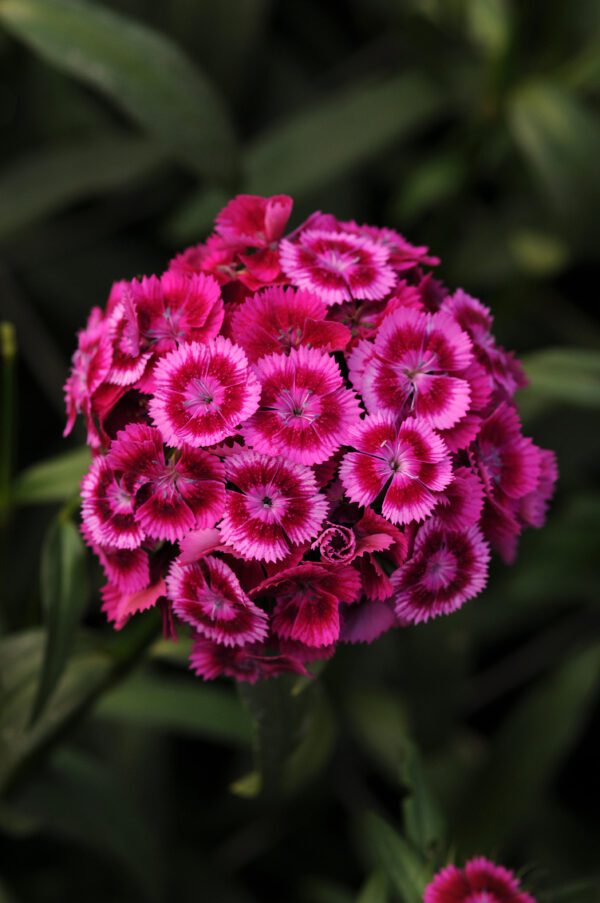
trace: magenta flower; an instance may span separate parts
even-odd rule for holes
[[[452,479],[452,467],[449,454],[442,440],[426,423],[409,417],[398,428],[390,414],[381,413],[368,416],[356,430],[353,443],[357,451],[348,453],[343,460],[340,469],[340,477],[350,500],[362,506],[371,505],[383,492],[382,514],[394,524],[404,524],[422,520],[430,514],[438,500],[438,492],[446,488]]]
[[[456,610],[482,590],[486,583],[489,558],[489,549],[479,529],[475,527],[460,531],[450,531],[439,525],[434,518],[422,526],[417,535],[411,558],[392,575],[392,583],[394,587],[394,603],[396,615],[405,623],[419,623]]]
[[[514,559],[522,530],[542,526],[557,477],[556,457],[523,436],[513,396],[525,380],[517,360],[495,342],[489,309],[461,290],[451,293],[428,269],[439,262],[424,246],[413,246],[399,233],[317,212],[285,236],[293,199],[239,195],[218,215],[214,234],[171,260],[167,273],[114,283],[104,309],[95,308],[80,334],[65,389],[68,433],[81,413],[95,457],[82,484],[82,534],[101,564],[108,583],[101,590],[103,611],[117,630],[145,609],[159,607],[167,639],[184,629],[193,635],[192,669],[207,680],[222,675],[251,682],[285,673],[308,674],[307,664],[331,658],[339,643],[370,643],[387,631],[454,611],[485,587],[490,544],[507,563]]]
[[[107,459],[113,470],[122,474],[122,481],[135,492],[135,520],[151,539],[174,541],[180,539],[190,530],[214,526],[222,513],[225,499],[224,468],[218,457],[192,447],[170,455],[167,461],[160,431],[142,424],[132,424],[119,433],[111,445]]]
[[[304,346],[332,351],[343,350],[351,339],[350,332],[346,326],[325,319],[326,305],[317,295],[278,286],[266,289],[245,300],[232,315],[231,333],[235,342],[243,347],[250,361],[254,362],[263,356]]]
[[[413,414],[426,420],[431,426],[442,429],[451,427],[466,414],[470,407],[471,392],[468,381],[458,375],[472,362],[472,346],[469,338],[448,314],[426,314],[410,309],[402,309],[385,318],[376,338],[373,357],[366,367],[362,382],[363,394],[368,410],[372,412],[383,410],[398,415]]]
[[[536,903],[535,898],[521,888],[520,882],[513,872],[480,856],[469,860],[462,869],[451,864],[440,870],[425,889],[422,903]]]
[[[96,545],[125,549],[137,549],[145,538],[145,532],[135,518],[135,494],[122,477],[112,469],[106,457],[98,456],[93,460],[89,470],[81,483],[82,509],[82,519],[88,535]]]
[[[210,640],[228,646],[241,646],[262,640],[267,635],[267,615],[252,602],[242,589],[238,579],[230,567],[218,558],[208,556],[190,564],[181,564],[177,561],[173,562],[167,578],[168,596],[172,600],[174,613],[193,627],[196,632]]]
[[[310,647],[320,647],[329,645],[337,640],[340,628],[339,603],[350,603],[356,600],[360,591],[360,580],[357,572],[349,566],[342,565],[334,566],[307,562],[282,571],[260,584],[251,594],[256,598],[274,598],[275,602],[272,618],[272,631],[282,639],[291,639]]]
[[[305,464],[323,463],[348,440],[351,430],[359,423],[360,409],[356,395],[346,388],[339,367],[334,358],[325,352],[303,347],[291,350],[289,355],[271,355],[260,360],[255,366],[255,372],[262,386],[261,404],[258,411],[249,421],[243,432],[246,440],[256,450],[266,454],[279,454],[294,462]]]
[[[313,538],[319,531],[327,512],[327,501],[318,491],[313,473],[306,467],[282,459],[247,451],[226,460],[226,476],[235,489],[227,492],[225,511],[220,530],[223,541],[230,545],[243,556],[273,562],[284,558],[293,546]]]
[[[244,351],[222,336],[203,344],[195,343],[183,345],[161,358],[154,371],[155,392],[149,406],[150,413],[165,442],[179,448],[215,444],[234,434],[239,424],[248,418],[258,407],[261,385],[250,371]]]
[[[190,658],[190,666],[195,673],[207,680],[212,680],[220,676],[224,676],[253,684],[259,681],[291,672],[302,675],[307,673],[305,667],[297,657],[285,654],[271,654],[264,644],[259,643],[238,647],[226,646],[207,639],[198,633],[195,638]]]
[[[295,242],[284,239],[280,246],[280,258],[282,269],[296,287],[318,293],[328,305],[354,299],[380,300],[394,287],[396,277],[388,262],[389,255],[386,248],[366,237],[355,234],[314,229],[310,229],[301,233]]]

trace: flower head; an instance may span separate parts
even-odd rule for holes
[[[328,353],[303,347],[291,350],[289,355],[271,355],[260,360],[255,366],[255,372],[262,386],[260,407],[244,429],[244,435],[249,445],[262,453],[279,454],[294,462],[305,464],[323,463],[348,440],[351,430],[359,423],[360,409],[356,395],[346,388],[338,364]]]
[[[310,469],[283,459],[247,451],[229,458],[226,463],[226,476],[234,488],[227,492],[224,516],[219,528],[222,538],[243,556],[272,562],[283,559],[294,545],[310,540],[318,533],[327,512],[327,500],[318,492],[314,475]]]
[[[434,520],[429,521],[421,527],[417,535],[412,556],[392,576],[394,591],[393,597],[396,615],[403,621],[409,623],[418,623],[455,611],[484,588],[487,578],[487,568],[489,560],[489,549],[478,527],[460,531],[448,531]]]
[[[439,437],[425,422],[409,417],[398,427],[390,414],[382,413],[368,416],[355,431],[354,444],[357,451],[346,454],[340,468],[340,476],[349,498],[360,505],[365,506],[372,503],[383,493],[382,514],[394,524],[405,524],[414,521],[421,521],[431,513],[438,501],[438,492],[446,488],[452,480],[452,467],[447,448]]]
[[[258,407],[261,385],[250,371],[243,349],[220,336],[203,344],[195,343],[185,344],[161,358],[154,371],[155,392],[150,404],[150,413],[166,444],[181,448],[187,445],[195,447],[215,444],[234,434],[239,424],[248,418]]]
[[[388,249],[367,237],[347,232],[330,232],[318,229],[310,229],[301,233],[296,241],[282,240],[280,247],[280,258],[282,269],[295,286],[318,293],[328,305],[354,299],[379,300],[389,293],[396,280],[395,274],[388,264]]]
[[[481,855],[468,861],[462,869],[452,865],[448,865],[439,871],[425,889],[422,903],[535,903],[535,899],[522,888],[519,880],[514,873],[503,866],[498,865]]]

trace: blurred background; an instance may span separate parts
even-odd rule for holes
[[[600,183],[600,4],[595,0],[297,0],[184,0],[87,3],[72,0],[0,0],[0,318],[16,328],[3,327],[0,522],[2,530],[0,676],[0,901],[205,901],[209,903],[414,903],[411,870],[482,852],[517,869],[541,902],[592,903],[600,899],[598,795],[600,654],[598,538],[600,527],[600,325],[597,308]],[[78,480],[87,463],[81,432],[64,441],[62,388],[75,338],[91,307],[105,302],[112,280],[161,271],[175,252],[204,238],[218,209],[236,192],[293,194],[295,225],[315,208],[397,229],[443,258],[439,276],[492,306],[499,339],[523,358],[532,383],[519,399],[527,432],[558,453],[561,478],[547,527],[524,535],[515,567],[495,564],[487,592],[450,618],[386,636],[372,647],[344,647],[314,684],[275,685],[253,697],[255,723],[230,684],[204,685],[186,671],[186,642],[167,650],[147,615],[114,636],[99,612],[99,576],[73,531]],[[257,795],[252,746],[265,775],[272,773],[271,791]]]

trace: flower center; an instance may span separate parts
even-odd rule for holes
[[[205,413],[207,409],[212,410],[218,410],[223,403],[225,395],[225,388],[218,379],[208,375],[203,378],[193,378],[185,389],[183,405],[193,413]]]
[[[276,411],[286,423],[304,421],[304,425],[310,425],[317,419],[321,412],[321,406],[319,398],[308,389],[284,389],[272,409]]]

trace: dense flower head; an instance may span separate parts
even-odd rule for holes
[[[523,435],[514,395],[526,381],[518,360],[495,341],[491,311],[463,290],[449,291],[431,270],[440,260],[393,229],[364,225],[318,212],[291,228],[292,198],[238,195],[217,215],[214,234],[174,258],[164,273],[115,282],[104,308],[94,307],[79,338],[65,389],[68,434],[81,414],[94,459],[82,483],[82,535],[105,571],[101,608],[116,629],[148,608],[159,607],[167,638],[188,630],[192,637],[191,669],[207,681],[222,676],[253,682],[287,672],[306,676],[312,663],[332,657],[338,643],[371,643],[385,632],[455,612],[485,587],[492,548],[507,562],[514,560],[521,530],[543,525],[557,477],[556,457]],[[462,870],[446,871],[448,886],[474,889],[452,901],[503,903],[500,868],[476,859]],[[443,871],[428,889],[425,903],[445,903]],[[479,892],[478,880],[496,874],[496,884]]]
[[[467,861],[463,868],[450,864],[441,869],[425,889],[422,903],[536,903],[535,898],[529,893],[522,889],[520,880],[513,872],[501,865],[497,864],[482,856],[478,856]]]

